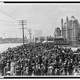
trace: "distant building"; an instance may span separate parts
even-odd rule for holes
[[[50,36],[41,36],[39,37],[35,37],[35,42],[45,42],[54,41],[54,37]]]
[[[55,38],[57,38],[61,36],[61,31],[59,27],[58,26],[55,30],[54,34]]]
[[[54,41],[54,38],[51,36],[47,36],[46,40],[49,41]]]
[[[80,25],[77,19],[73,16],[71,16],[70,20],[67,16],[66,19],[66,21],[64,23],[62,18],[61,20],[61,36],[68,41],[71,45],[75,46],[80,43]]]

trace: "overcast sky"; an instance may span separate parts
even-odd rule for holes
[[[42,3],[44,4],[38,3],[39,4],[35,3],[36,4],[32,3],[26,3],[24,4],[0,4],[0,37],[19,37],[23,36],[20,34],[22,33],[20,27],[21,29],[21,25],[19,25],[19,20],[23,19],[27,20],[27,24],[26,22],[27,26],[26,24],[25,27],[29,28],[33,31],[31,32],[35,34],[33,35],[45,35],[45,36],[49,35],[47,36],[52,35],[53,37],[54,31],[54,30],[56,27],[60,27],[61,26],[60,22],[61,24],[61,18],[63,18],[65,22],[66,15],[67,16],[75,16],[79,21],[80,23],[80,4],[78,3],[75,4],[71,3],[62,3],[64,4],[59,3],[55,4],[57,3],[44,3],[46,4]],[[28,35],[27,29],[25,29],[25,35]]]

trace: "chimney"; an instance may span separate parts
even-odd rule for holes
[[[66,16],[66,22],[68,22],[68,16]]]

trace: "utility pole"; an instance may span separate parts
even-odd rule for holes
[[[22,25],[22,32],[23,44],[23,46],[25,42],[24,35],[24,25],[26,25],[25,20],[18,20],[20,21],[20,25]]]
[[[26,20],[19,20],[21,26],[22,26],[21,30],[22,28],[22,32],[23,44],[23,55],[25,53],[24,48],[25,39],[24,36],[24,25],[26,25]],[[21,75],[23,75],[22,71],[21,70]]]

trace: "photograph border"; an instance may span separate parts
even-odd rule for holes
[[[7,79],[80,79],[80,76],[4,76],[1,78],[0,79],[4,79],[2,78]],[[22,4],[30,3],[34,3],[32,4],[37,3],[42,3],[40,4],[44,3],[48,3],[53,4],[54,3],[58,4],[61,3],[65,4],[66,3],[71,3],[69,4],[73,3],[71,4],[75,3],[79,4],[78,3],[80,4],[80,1],[1,1],[5,4],[14,4],[18,3],[16,4],[21,3],[19,4],[23,3]]]

